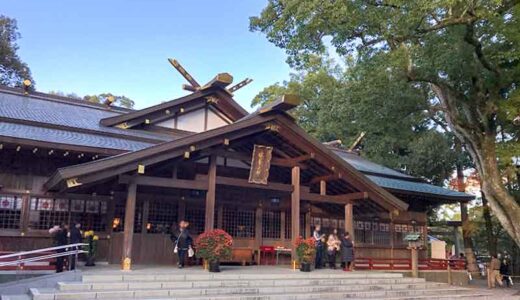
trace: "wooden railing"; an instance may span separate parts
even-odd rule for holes
[[[355,268],[359,270],[412,270],[412,264],[411,259],[405,258],[370,258],[360,257],[355,259]],[[455,259],[436,259],[430,258],[428,259],[419,259],[419,270],[447,270],[449,265],[451,270],[465,270],[465,260]]]

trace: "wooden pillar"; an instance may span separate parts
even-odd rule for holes
[[[257,264],[260,265],[260,250],[259,250],[263,243],[262,238],[263,218],[263,209],[261,203],[257,206],[257,207],[255,211],[255,243],[254,247],[257,252],[256,260],[257,258]]]
[[[134,220],[135,216],[136,200],[137,185],[133,180],[128,184],[127,189],[128,189],[125,210],[124,228],[123,245],[122,265],[122,269],[128,271],[131,269],[132,257],[132,246],[134,230]]]
[[[283,242],[287,237],[285,235],[285,229],[288,224],[286,224],[285,219],[286,215],[286,211],[282,210],[280,214],[281,215],[280,230],[281,230],[280,234],[280,238],[282,241]]]
[[[206,193],[205,218],[205,231],[209,231],[214,229],[214,218],[215,208],[216,186],[216,180],[217,160],[216,156],[212,155],[209,159],[208,178],[208,189]]]
[[[29,225],[30,209],[30,195],[25,193],[22,197],[21,215],[20,220],[20,232],[21,236],[25,236],[28,230]]]
[[[308,202],[307,212],[305,214],[305,234],[306,238],[309,238],[311,235],[311,206]]]
[[[354,231],[354,223],[353,208],[353,204],[351,203],[349,203],[345,205],[345,231],[350,233],[351,240],[353,241],[355,240]]]
[[[292,234],[292,259],[296,261],[296,253],[295,244],[296,240],[300,235],[300,221],[299,223],[300,217],[300,167],[296,166],[292,168],[292,172],[291,179],[293,190],[291,196],[291,212]]]

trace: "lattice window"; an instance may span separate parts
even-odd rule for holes
[[[0,229],[18,229],[20,226],[21,211],[22,201],[21,197],[17,196],[9,195],[0,195]]]
[[[66,224],[70,224],[70,213],[68,209],[68,204],[68,200],[59,199],[59,200],[48,198],[32,198],[30,208],[31,208],[30,215],[30,220],[29,225],[31,229],[47,230],[56,225]],[[64,202],[67,207],[62,209],[60,204],[63,204]]]
[[[120,232],[124,231],[124,227],[125,209],[126,204],[123,200],[118,202],[116,202],[114,210],[114,219],[112,223],[112,227],[114,232]],[[136,206],[134,218],[134,233],[139,233],[142,231],[142,227],[143,201],[137,201]]]
[[[262,234],[263,238],[280,239],[281,235],[281,211],[264,211],[262,217],[263,222],[262,223]]]
[[[255,238],[255,210],[237,209],[223,208],[223,209],[222,221],[223,229],[231,235],[231,236],[239,238]]]
[[[106,221],[107,205],[106,201],[93,200],[61,199],[42,198],[32,198],[30,204],[30,216],[29,225],[31,229],[35,229],[46,230],[56,225],[66,224],[70,224],[74,222],[80,222],[84,230],[107,231]]]
[[[149,209],[147,229],[147,233],[165,233],[170,232],[171,225],[178,222],[177,218],[178,214],[178,206],[176,202],[168,201],[151,201],[149,204]]]
[[[356,242],[360,243],[376,245],[390,245],[391,238],[390,227],[389,223],[376,222],[370,221],[355,221],[355,235],[354,237]]]
[[[205,212],[204,208],[194,207],[187,207],[186,210],[185,214],[185,218],[190,224],[188,230],[193,234],[197,234],[197,235],[203,232],[204,232],[205,222]]]

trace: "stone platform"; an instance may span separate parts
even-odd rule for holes
[[[59,282],[55,288],[32,288],[27,299],[42,300],[91,299],[202,299],[258,300],[277,299],[449,299],[492,299],[487,291],[452,286],[442,283],[427,282],[420,278],[409,278],[397,273],[388,273],[368,271],[344,272],[340,270],[316,270],[309,273],[305,273],[287,268],[270,266],[266,267],[259,266],[244,267],[222,266],[222,273],[209,273],[198,267],[175,269],[170,266],[161,267],[153,266],[136,266],[134,270],[125,272],[117,270],[117,266],[100,266],[93,269],[83,269],[82,280],[74,282]]]

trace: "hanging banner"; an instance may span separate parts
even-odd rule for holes
[[[251,165],[249,179],[249,183],[262,184],[267,184],[268,180],[273,147],[260,145],[254,145],[254,147]]]
[[[55,202],[55,211],[68,211],[69,209],[69,200],[67,199],[56,199]]]
[[[53,208],[53,199],[49,199],[39,198],[38,201],[38,210],[41,211],[51,211]]]
[[[0,209],[10,209],[8,210],[14,209],[15,205],[15,198],[12,196],[0,196]]]

